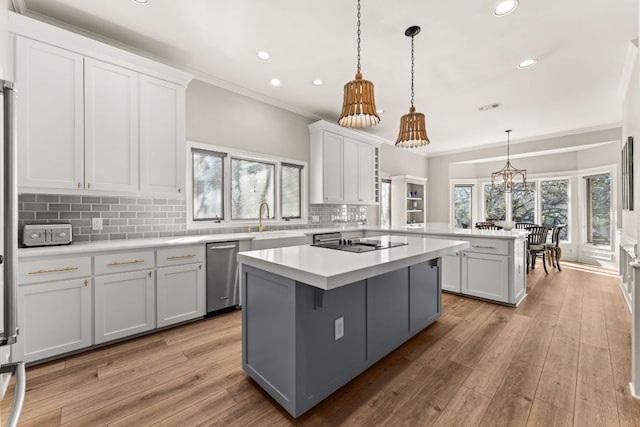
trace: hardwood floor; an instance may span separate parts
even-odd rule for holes
[[[552,269],[547,277],[540,267],[528,274],[528,296],[517,309],[445,294],[441,319],[298,419],[291,418],[241,370],[241,315],[238,311],[27,369],[27,395],[20,426],[141,426],[152,425],[173,426],[220,425],[289,426],[385,425],[436,426],[640,426],[640,402],[629,397],[630,363],[630,315],[618,288],[618,276],[565,261],[562,272]],[[2,412],[6,414],[9,398],[2,402]]]

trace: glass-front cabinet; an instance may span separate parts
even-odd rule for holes
[[[426,193],[426,178],[415,177],[403,175],[391,177],[391,195],[392,200],[391,207],[392,212],[391,216],[392,226],[423,226],[426,221],[427,202]]]

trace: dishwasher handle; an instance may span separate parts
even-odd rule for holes
[[[209,246],[209,249],[212,250],[217,250],[230,249],[234,249],[238,247],[235,245],[226,245],[224,246]]]

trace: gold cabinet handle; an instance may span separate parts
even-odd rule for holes
[[[91,188],[91,184],[89,183],[87,183],[87,188],[90,189]]]
[[[81,182],[78,182],[77,184],[77,188],[81,189],[80,188],[82,187]]]
[[[58,269],[40,270],[32,271],[28,273],[29,275],[40,274],[52,273],[61,272],[66,272],[78,270],[78,267],[66,267]]]
[[[499,248],[492,246],[491,246],[473,245],[472,246],[473,248],[486,249],[492,249],[494,250]]]
[[[148,273],[149,278],[150,277],[152,277],[152,273],[150,270]]]
[[[87,287],[88,285],[88,280],[85,279],[84,282],[84,286]]]
[[[169,260],[172,260],[188,258],[194,257],[197,255],[195,254],[187,254],[185,255],[170,256],[166,258]]]
[[[136,259],[137,260],[119,262],[115,262],[107,264],[109,266],[117,266],[126,265],[143,263],[145,262],[144,260]]]

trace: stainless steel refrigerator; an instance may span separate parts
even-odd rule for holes
[[[18,338],[17,315],[17,249],[18,245],[17,236],[17,150],[15,108],[15,101],[16,97],[12,83],[4,80],[0,80],[0,95],[2,99],[0,103],[0,132],[2,136],[2,148],[0,152],[2,168],[0,191],[0,211],[0,238],[3,242],[0,257],[0,309],[0,397],[5,398],[5,392],[11,376],[15,376],[15,385],[12,405],[9,414],[0,414],[6,420],[4,425],[11,427],[17,426],[25,396],[26,384],[26,378],[24,362],[10,360],[11,350],[11,345],[16,343]]]

